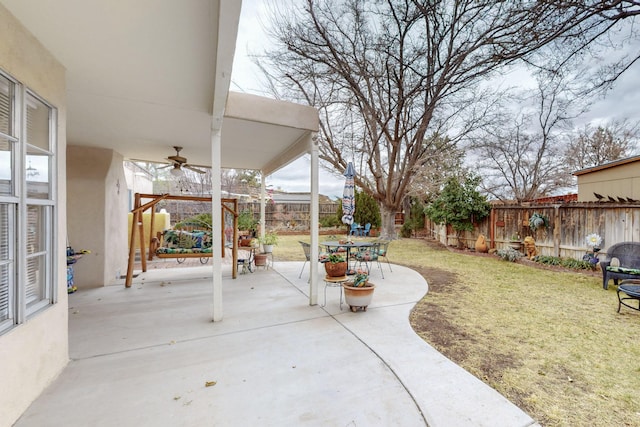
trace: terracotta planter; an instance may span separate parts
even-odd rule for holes
[[[475,250],[478,252],[484,253],[488,252],[488,246],[486,242],[485,236],[482,234],[480,234],[475,244]]]
[[[252,238],[250,237],[241,237],[239,240],[239,246],[244,247],[250,247]]]
[[[332,277],[340,277],[345,276],[347,269],[347,265],[348,265],[346,261],[342,262],[335,263],[329,262],[325,262],[324,265],[327,276]]]
[[[263,254],[255,254],[254,259],[255,265],[258,266],[266,266],[267,264],[267,259],[268,255],[265,253]]]
[[[371,302],[373,295],[375,285],[369,282],[369,286],[363,287],[355,287],[349,286],[350,281],[343,284],[343,288],[345,296],[345,302],[349,305],[352,312],[356,312],[359,308],[366,312],[367,307]]]

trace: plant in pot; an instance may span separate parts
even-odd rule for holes
[[[276,232],[272,231],[266,233],[258,239],[259,243],[262,244],[264,253],[272,253],[274,246],[278,244],[278,236]]]
[[[244,210],[238,217],[238,229],[241,231],[239,241],[239,246],[251,246],[251,239],[255,236],[258,222],[254,218],[252,213],[248,210]]]
[[[368,271],[364,269],[358,269],[356,273],[353,277],[353,281],[348,281],[343,283],[343,291],[344,289],[346,303],[350,306],[351,311],[354,312],[359,309],[366,310],[372,299],[375,285],[369,282],[369,278]]]
[[[348,264],[344,256],[338,253],[332,253],[325,259],[324,265],[327,276],[332,277],[342,277],[346,275]]]

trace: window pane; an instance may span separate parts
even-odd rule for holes
[[[13,102],[14,84],[5,77],[0,75],[0,132],[1,132],[7,135],[13,135],[12,123],[13,117]]]
[[[49,207],[45,206],[37,206],[31,205],[27,207],[27,246],[26,293],[26,297],[27,309],[39,302],[49,298],[49,294],[47,286],[49,271],[47,260],[51,248],[48,247],[48,233],[50,229],[49,218],[47,214]]]
[[[43,216],[42,207],[36,206],[29,206],[27,210],[27,254],[30,255],[40,252],[46,251],[45,245],[46,227]]]
[[[7,139],[0,136],[0,195],[13,195],[13,188],[12,184],[13,172],[14,171],[12,159],[14,144]]]
[[[15,205],[3,203],[4,204],[0,204],[0,263],[5,262],[14,258],[13,254],[14,248],[13,242],[15,241],[13,232],[15,229],[14,222],[14,216],[13,214]]]
[[[0,265],[0,330],[4,329],[3,328],[3,322],[8,320],[13,319],[13,312],[11,303],[12,299],[11,285],[10,280],[10,267],[7,263],[7,265]]]
[[[26,298],[27,308],[28,308],[46,298],[45,262],[45,255],[39,255],[27,259],[27,271]]]
[[[27,98],[27,128],[26,143],[48,151],[50,150],[50,134],[49,122],[50,114],[50,108],[32,95],[28,93]]]
[[[13,300],[13,287],[14,281],[12,278],[12,270],[14,255],[13,253],[14,249],[13,243],[14,239],[13,230],[16,228],[12,226],[13,222],[13,205],[5,204],[0,204],[0,330],[7,326],[10,326],[14,322],[7,322],[13,318],[12,302]]]
[[[45,199],[49,199],[51,194],[50,187],[50,164],[52,157],[41,153],[34,154],[29,152],[27,155],[26,171],[27,193],[27,198]]]

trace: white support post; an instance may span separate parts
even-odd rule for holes
[[[212,319],[214,322],[222,320],[223,316],[222,287],[222,255],[219,242],[221,242],[223,230],[221,228],[222,218],[221,185],[221,133],[220,129],[212,129],[211,138],[211,176],[212,190],[211,194],[212,198],[212,240],[214,249],[212,259],[213,276],[212,287],[212,291],[213,306]]]
[[[315,133],[309,135],[310,142],[311,160],[311,189],[310,212],[310,237],[311,245],[309,301],[310,305],[317,305],[318,297],[318,259],[319,255],[318,251],[319,239],[319,153],[318,140]]]
[[[261,171],[261,181],[260,204],[260,238],[264,238],[266,231],[265,229],[266,225],[266,205],[265,201],[266,193],[266,179],[265,175],[263,171]]]

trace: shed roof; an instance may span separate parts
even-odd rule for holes
[[[616,167],[627,164],[634,163],[640,161],[640,155],[638,155],[606,163],[596,166],[579,170],[573,173],[573,175],[578,176],[599,171]]]

